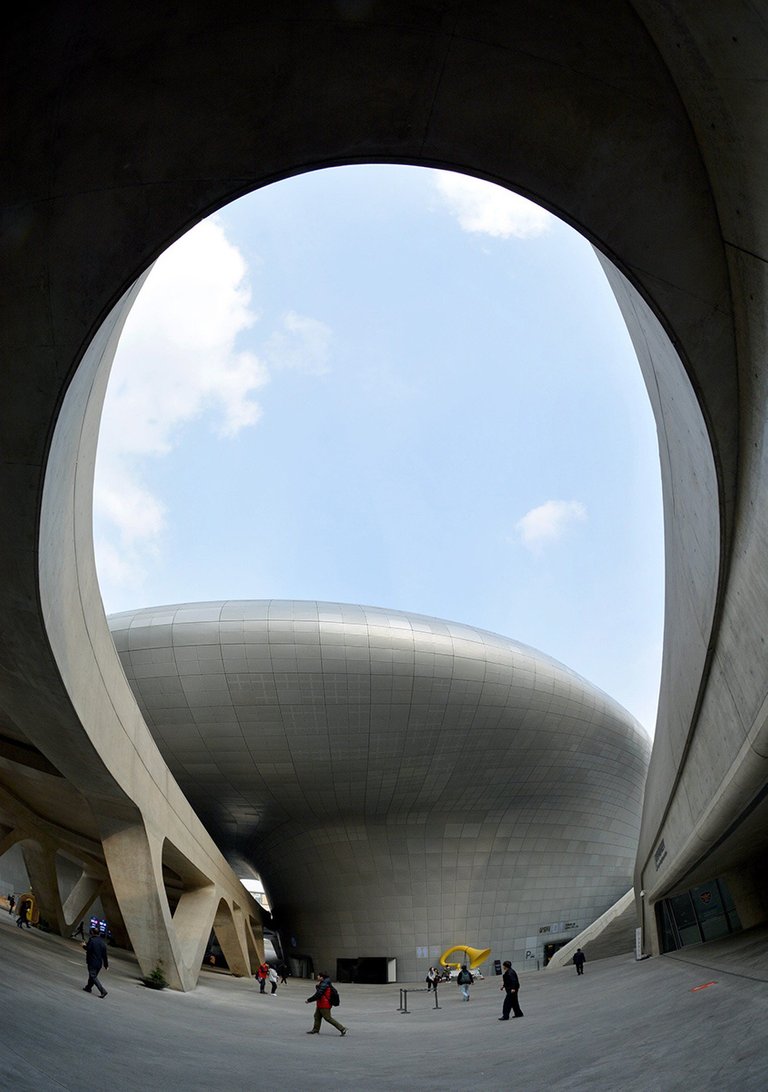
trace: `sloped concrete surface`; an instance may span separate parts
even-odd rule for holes
[[[768,1055],[764,1033],[768,1004],[764,984],[729,973],[712,973],[665,957],[640,961],[619,957],[588,965],[584,975],[533,973],[522,977],[521,1002],[525,1017],[506,1028],[498,1020],[502,999],[494,976],[473,985],[471,1003],[462,1003],[455,985],[441,987],[438,1011],[425,991],[409,994],[408,1015],[400,1013],[398,986],[342,986],[340,1018],[350,1029],[345,1039],[325,1029],[317,1038],[304,1034],[311,1025],[310,983],[293,979],[273,997],[260,995],[254,981],[205,972],[195,992],[149,991],[140,985],[135,960],[115,951],[103,979],[109,992],[105,1001],[81,991],[85,981],[83,951],[75,941],[16,928],[7,913],[0,916],[0,943],[5,1001],[0,1026],[0,1068],[6,1086],[83,1092],[161,1087],[194,1091],[215,1088],[362,1090],[508,1088],[637,1092],[716,1089],[763,1090],[768,1086]]]

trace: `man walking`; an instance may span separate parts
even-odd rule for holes
[[[582,975],[586,957],[582,950],[579,947],[573,957],[573,962],[576,968],[577,975]]]
[[[466,1001],[470,1001],[470,987],[473,983],[474,979],[466,964],[463,964],[457,978],[457,983],[461,990],[462,994],[462,1000]]]
[[[335,992],[330,978],[326,973],[316,975],[316,989],[314,994],[306,1000],[306,1003],[316,1002],[316,1007],[313,1028],[306,1034],[319,1034],[321,1021],[325,1020],[339,1030],[341,1037],[347,1034],[347,1028],[336,1021],[331,1015],[332,995]]]
[[[102,967],[108,968],[108,956],[106,943],[96,928],[91,928],[89,938],[85,946],[86,960],[88,972],[88,981],[83,991],[91,993],[94,984],[97,988],[102,999],[108,995],[99,980],[98,975]]]
[[[512,967],[510,961],[504,961],[503,965],[504,971],[500,990],[505,991],[505,997],[503,1002],[502,1015],[498,1020],[507,1021],[511,1010],[514,1014],[513,1019],[524,1015],[519,1005],[518,994],[520,986],[518,975]]]

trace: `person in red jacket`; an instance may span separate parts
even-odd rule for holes
[[[340,1034],[344,1036],[348,1029],[336,1021],[331,1014],[331,1001],[332,985],[330,977],[324,973],[316,975],[316,989],[314,994],[305,1001],[309,1004],[315,1001],[316,1007],[313,1028],[306,1034],[318,1034],[320,1029],[321,1021],[325,1020],[339,1030]]]
[[[269,972],[269,968],[268,963],[264,962],[259,965],[256,973],[256,977],[260,988],[260,993],[265,994],[265,987]]]

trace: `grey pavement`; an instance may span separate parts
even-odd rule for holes
[[[665,957],[636,962],[629,956],[588,963],[581,978],[571,969],[522,975],[521,1002],[526,1018],[500,1024],[501,994],[495,977],[474,984],[470,1003],[462,1002],[455,984],[441,986],[438,1009],[417,983],[408,1000],[409,1014],[399,1013],[400,985],[376,986],[341,985],[342,1004],[336,1015],[350,1030],[344,1039],[325,1025],[319,1036],[307,1036],[314,1007],[304,1004],[313,987],[307,980],[292,979],[273,996],[259,994],[255,981],[206,970],[194,992],[150,991],[141,985],[136,961],[128,954],[112,950],[103,981],[110,994],[103,1000],[81,991],[87,977],[80,943],[40,932],[17,929],[11,916],[0,912],[0,944],[5,996],[0,1019],[0,1072],[5,1084],[36,1090],[135,1090],[157,1085],[173,1090],[230,1087],[271,1090],[368,1090],[497,1088],[623,1090],[768,1089],[768,985],[760,979]]]

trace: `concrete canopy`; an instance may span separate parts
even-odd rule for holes
[[[197,823],[153,748],[110,646],[90,553],[90,488],[99,406],[116,336],[136,283],[161,251],[200,219],[243,193],[292,174],[337,164],[377,161],[433,165],[483,176],[532,197],[582,231],[612,264],[610,275],[630,325],[657,417],[665,499],[667,558],[667,615],[659,721],[647,789],[636,882],[649,911],[660,896],[721,871],[738,874],[746,893],[768,850],[768,674],[764,646],[768,616],[766,468],[766,65],[768,37],[764,15],[747,0],[703,4],[695,0],[590,0],[586,3],[473,0],[301,0],[173,6],[117,3],[45,3],[12,12],[4,35],[1,200],[3,397],[0,401],[0,715],[4,825],[15,829],[22,808],[35,812],[27,788],[45,761],[86,799],[96,819],[55,824],[74,838],[86,837],[95,857],[148,815],[198,860]],[[764,881],[757,881],[752,914],[766,917]],[[204,869],[228,884],[209,845]],[[650,944],[656,943],[653,914],[644,913]]]

